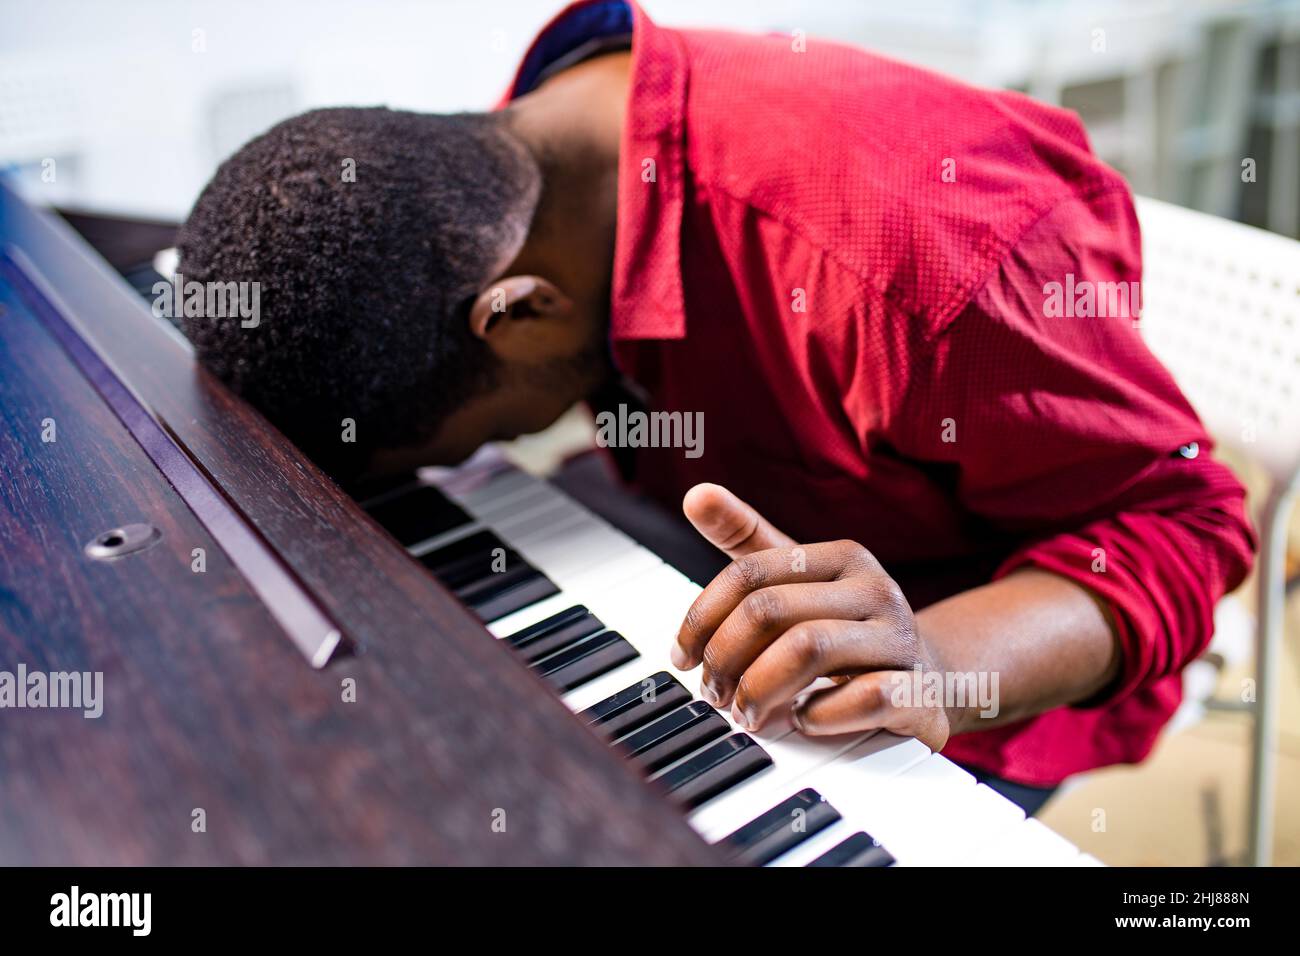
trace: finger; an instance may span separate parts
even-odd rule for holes
[[[870,589],[843,582],[816,582],[778,585],[757,590],[745,595],[712,634],[702,651],[702,695],[717,707],[728,707],[741,676],[770,644],[799,623],[821,619],[832,619],[850,622],[863,621],[871,615],[874,603]]]
[[[733,559],[761,550],[794,546],[795,541],[775,528],[752,507],[721,486],[709,482],[693,486],[683,498],[683,510],[687,518],[706,539]]]
[[[865,569],[868,561],[875,563],[867,551],[853,542],[843,541],[761,551],[736,559],[708,584],[689,609],[680,628],[672,655],[674,666],[683,670],[696,666],[702,660],[703,650],[714,632],[748,594],[763,588],[783,584],[836,580],[850,570]]]
[[[733,715],[746,729],[757,730],[786,709],[794,698],[818,678],[869,671],[901,671],[910,666],[913,655],[912,645],[888,623],[835,620],[808,620],[795,625],[767,646],[744,672],[734,692]]]
[[[895,691],[902,681],[912,680],[912,674],[901,671],[879,671],[860,675],[836,687],[815,691],[791,710],[791,719],[796,729],[807,735],[830,735],[884,729],[902,736],[916,737],[933,751],[941,750],[948,738],[948,717],[942,708],[915,705],[909,700],[895,701]]]

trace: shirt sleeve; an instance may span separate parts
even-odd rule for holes
[[[1109,603],[1124,656],[1120,676],[1104,700],[1113,701],[1180,669],[1199,654],[1211,640],[1215,602],[1247,575],[1257,542],[1244,508],[1244,489],[1231,472],[1211,456],[1212,442],[1168,373],[1146,348],[1135,322],[1140,298],[1140,238],[1128,191],[1114,187],[1057,204],[1023,235],[965,307],[933,335],[886,427],[890,442],[905,455],[939,471],[974,518],[987,523],[990,534],[1007,534],[1013,548],[995,578],[1028,564],[1075,580]]]

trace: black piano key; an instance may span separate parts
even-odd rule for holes
[[[618,739],[692,699],[688,690],[666,671],[661,671],[593,705],[581,713],[582,717],[611,739]]]
[[[502,570],[492,572],[488,575],[456,589],[455,593],[466,603],[475,606],[488,600],[503,592],[512,590],[534,579],[540,578],[549,581],[541,572],[521,558],[511,563],[507,561]]]
[[[807,864],[810,867],[885,867],[894,864],[895,858],[882,846],[865,832],[858,832],[847,838],[821,856]]]
[[[522,609],[560,592],[558,587],[548,578],[533,569],[528,569],[533,572],[528,575],[520,575],[518,580],[510,586],[496,589],[473,600],[466,601],[479,617],[485,622],[490,622]]]
[[[695,701],[665,715],[619,741],[617,745],[647,773],[651,773],[693,752],[708,743],[730,733],[730,725],[717,711],[702,701]]]
[[[367,509],[369,514],[404,546],[409,547],[471,522],[471,517],[436,488],[425,485],[383,500]]]
[[[526,562],[521,560],[514,563],[507,562],[503,565],[497,565],[501,568],[456,589],[454,593],[463,601],[472,606],[490,598],[503,591],[509,590],[535,577],[542,577],[541,573]]]
[[[652,779],[659,781],[686,809],[692,809],[771,765],[773,760],[750,735],[741,733],[725,739],[675,766],[661,772]]]
[[[489,531],[482,531],[467,536],[421,556],[419,561],[451,590],[458,591],[510,568],[523,560],[497,536]]]
[[[640,653],[616,631],[605,631],[546,658],[534,665],[536,670],[561,692],[565,692],[638,657]]]
[[[605,629],[604,624],[587,610],[585,606],[579,605],[567,609],[505,638],[512,645],[517,649],[527,663],[533,663],[575,642]]]
[[[505,637],[515,648],[520,648],[547,634],[576,622],[588,619],[596,620],[585,605],[574,605]]]
[[[372,500],[382,497],[386,497],[399,490],[412,490],[421,483],[417,472],[402,473],[383,477],[360,479],[343,484],[343,489],[348,495],[361,504],[363,508],[369,509],[372,505]]]
[[[840,814],[814,789],[806,788],[737,830],[720,842],[719,846],[728,853],[733,862],[759,866],[767,864],[841,818]]]

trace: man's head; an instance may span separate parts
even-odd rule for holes
[[[506,114],[436,116],[377,109],[315,110],[279,124],[228,159],[203,191],[180,235],[180,271],[187,282],[259,282],[260,321],[253,329],[229,318],[187,317],[183,326],[204,364],[256,406],[329,472],[345,478],[371,469],[460,460],[484,441],[541,429],[586,393],[604,360],[596,322],[550,279],[511,270],[526,242],[542,189],[542,174],[531,152],[511,131]],[[353,441],[344,441],[347,419],[354,421]]]

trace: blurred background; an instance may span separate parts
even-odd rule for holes
[[[219,162],[250,138],[289,115],[323,105],[380,105],[424,111],[484,110],[502,95],[526,46],[564,0],[310,0],[0,0],[0,169],[33,199],[57,206],[142,291],[158,277],[147,257],[165,246]],[[1137,193],[1300,239],[1300,0],[642,0],[660,24],[794,33],[858,44],[987,86],[1014,88],[1080,113],[1098,154],[1125,174]],[[1291,555],[1261,591],[1258,576],[1220,606],[1214,644],[1183,676],[1187,701],[1151,759],[1140,766],[1111,768],[1071,781],[1042,814],[1048,824],[1108,864],[1216,865],[1247,860],[1247,780],[1252,761],[1250,708],[1236,700],[1258,670],[1254,651],[1256,593],[1285,593],[1286,639],[1273,706],[1278,712],[1275,862],[1300,865],[1300,555],[1300,521],[1291,513]],[[1247,482],[1256,514],[1288,513],[1291,500],[1277,490],[1297,484],[1297,435],[1274,434],[1268,443],[1233,441],[1240,415],[1256,415],[1221,386],[1289,405],[1300,364],[1300,246],[1148,203],[1140,213],[1148,244],[1146,289],[1165,288],[1168,324],[1153,323],[1149,339],[1221,440],[1219,451]],[[589,416],[576,410],[546,433],[522,439],[506,450],[518,463],[561,483],[594,435]],[[122,245],[120,224],[107,217],[130,217],[145,232],[113,255],[107,235]],[[1258,371],[1271,355],[1280,371]],[[1267,469],[1285,451],[1289,465]]]
[[[278,2],[267,0],[0,0],[0,164],[21,168],[55,160],[54,182],[39,179],[44,199],[67,207],[181,219],[219,161],[246,140],[286,116],[317,106],[380,104],[429,112],[485,108],[500,96],[530,38],[564,4],[559,0],[401,0]],[[984,85],[1016,88],[1081,113],[1100,156],[1127,174],[1136,192],[1300,236],[1300,0],[832,0],[645,0],[647,12],[664,24],[794,32],[868,46]]]

